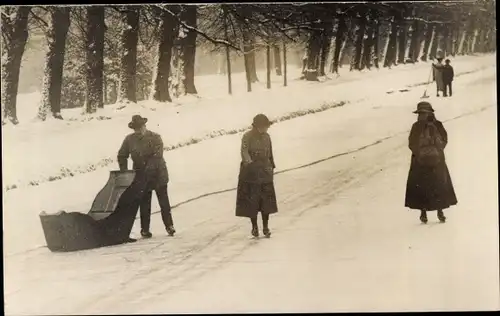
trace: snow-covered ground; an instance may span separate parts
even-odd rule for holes
[[[277,123],[271,131],[277,164],[276,182],[280,211],[272,220],[273,237],[269,240],[250,240],[248,221],[234,217],[235,191],[215,195],[182,205],[172,210],[178,233],[174,238],[165,237],[159,216],[152,216],[154,238],[131,244],[74,253],[54,254],[43,248],[44,240],[38,217],[40,211],[54,212],[60,209],[86,212],[99,188],[106,182],[111,166],[34,186],[22,186],[4,193],[5,310],[7,314],[51,314],[281,311],[279,312],[446,310],[499,309],[497,159],[496,128],[496,77],[494,56],[483,56],[454,60],[456,72],[484,69],[455,78],[453,98],[435,98],[433,85],[428,90],[438,118],[445,123],[450,139],[446,154],[460,204],[447,212],[449,223],[420,225],[417,213],[404,210],[404,189],[409,161],[407,133],[415,117],[412,113],[423,91],[423,87],[412,88],[409,92],[386,94],[385,90],[426,81],[429,67],[410,65],[378,74],[367,74],[370,78],[336,84],[334,80],[319,84],[296,82],[297,86],[222,99],[204,108],[201,102],[160,110],[149,116],[152,130],[160,130],[167,144],[218,129],[239,129],[249,124],[252,115],[262,111],[274,118],[293,111],[321,106],[323,102],[349,101],[345,106]],[[207,140],[167,152],[166,157],[171,173],[170,195],[173,204],[211,192],[235,187],[238,167],[240,133]],[[29,124],[40,133],[35,136],[21,126],[9,129],[11,140],[25,140],[17,148],[4,146],[4,158],[13,152],[44,157],[45,146],[64,145],[59,151],[64,152],[79,135],[96,134],[104,144],[92,158],[113,157],[126,129],[129,113],[114,115],[112,121],[45,125]],[[171,111],[181,110],[176,125],[163,128],[154,123],[172,119]],[[286,171],[346,152],[352,152],[311,166]],[[82,138],[80,154],[91,141]],[[79,163],[94,161],[85,156]],[[46,161],[49,169],[58,163]],[[74,153],[64,159],[79,157]]]

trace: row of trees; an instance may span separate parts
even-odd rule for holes
[[[495,5],[494,0],[479,0],[466,2],[362,3],[164,5],[67,7],[61,6],[31,7],[2,7],[2,122],[17,124],[16,101],[21,63],[26,43],[31,32],[41,32],[48,41],[43,82],[43,93],[38,116],[41,121],[51,117],[61,119],[61,104],[84,104],[85,113],[93,113],[108,103],[118,102],[126,104],[149,98],[162,102],[170,102],[173,96],[184,94],[196,94],[195,75],[196,50],[201,47],[213,51],[222,50],[225,56],[228,81],[228,92],[232,94],[231,67],[231,53],[243,56],[248,91],[252,91],[252,84],[257,81],[256,51],[266,50],[267,87],[271,88],[271,58],[274,62],[276,75],[282,75],[286,86],[287,45],[296,44],[305,46],[303,80],[315,80],[329,72],[334,73],[348,60],[351,70],[358,70],[393,66],[403,63],[432,60],[440,50],[445,55],[484,53],[496,50]]]

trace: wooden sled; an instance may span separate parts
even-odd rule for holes
[[[88,215],[97,220],[103,219],[113,212],[121,195],[130,185],[134,179],[135,171],[131,170],[123,171],[111,171],[108,181],[101,191],[96,195]]]
[[[103,219],[110,215],[114,210],[122,194],[130,185],[134,179],[135,172],[130,170],[125,171],[111,171],[107,182],[94,199],[91,209],[87,214],[76,212],[69,212],[61,211],[55,214],[40,213],[40,218],[46,241],[48,248],[52,251],[71,251],[87,249],[103,246],[105,237],[101,235],[103,230],[100,229],[98,221]]]

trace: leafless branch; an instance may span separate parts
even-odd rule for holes
[[[203,32],[194,27],[187,24],[180,19],[176,14],[172,12],[168,9],[162,6],[158,7],[168,13],[177,20],[178,23],[190,31],[193,31],[200,35],[211,42],[215,44],[224,45],[228,46],[238,51],[242,50],[241,49],[229,42],[224,40],[216,39],[213,38],[209,36]]]
[[[50,28],[49,24],[43,19],[36,14],[32,9],[30,12],[30,13],[33,18],[37,21],[38,21],[41,26],[43,31],[45,31],[49,28]]]

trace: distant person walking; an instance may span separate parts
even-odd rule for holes
[[[454,70],[452,66],[450,64],[450,60],[446,58],[445,63],[445,64],[443,68],[443,73],[444,93],[444,97],[448,96],[447,92],[449,91],[449,95],[451,98],[452,94],[452,83],[454,76]]]
[[[437,215],[440,222],[444,223],[446,219],[442,210],[457,204],[457,200],[449,172],[445,160],[444,150],[448,141],[447,133],[442,123],[435,118],[433,109],[430,103],[426,102],[421,102],[417,104],[417,109],[414,113],[418,114],[418,120],[413,125],[409,137],[409,147],[412,153],[411,162],[406,189],[405,206],[411,209],[417,209],[421,211],[420,219],[423,224],[428,222],[427,211],[437,211]]]
[[[440,58],[436,58],[437,62],[432,65],[433,71],[433,79],[436,83],[436,87],[437,91],[436,92],[436,96],[439,97],[439,92],[442,91],[444,96],[445,92],[445,88],[443,78],[444,63],[443,65],[442,62],[443,58],[438,57]]]
[[[268,225],[270,214],[277,213],[277,202],[273,179],[275,166],[273,155],[271,139],[267,131],[272,123],[269,120],[265,115],[259,114],[253,118],[252,130],[244,134],[242,138],[241,149],[241,156],[242,160],[240,168],[237,192],[236,211],[236,216],[250,218],[252,226],[251,234],[255,237],[259,237],[259,231],[257,221],[257,216],[259,212],[262,214],[263,228],[263,234],[267,237],[271,237],[271,232]]]
[[[130,155],[133,161],[133,169],[139,174],[143,174],[144,182],[144,186],[134,193],[141,196],[140,210],[141,226],[141,236],[145,238],[153,237],[150,230],[151,207],[152,191],[155,190],[161,210],[161,216],[167,232],[171,237],[175,233],[168,194],[168,189],[169,176],[166,163],[163,157],[163,142],[160,135],[148,130],[146,127],[147,118],[143,118],[139,115],[134,115],[128,127],[134,130],[134,133],[127,135],[118,153],[118,161],[120,170],[127,170],[127,160]]]

